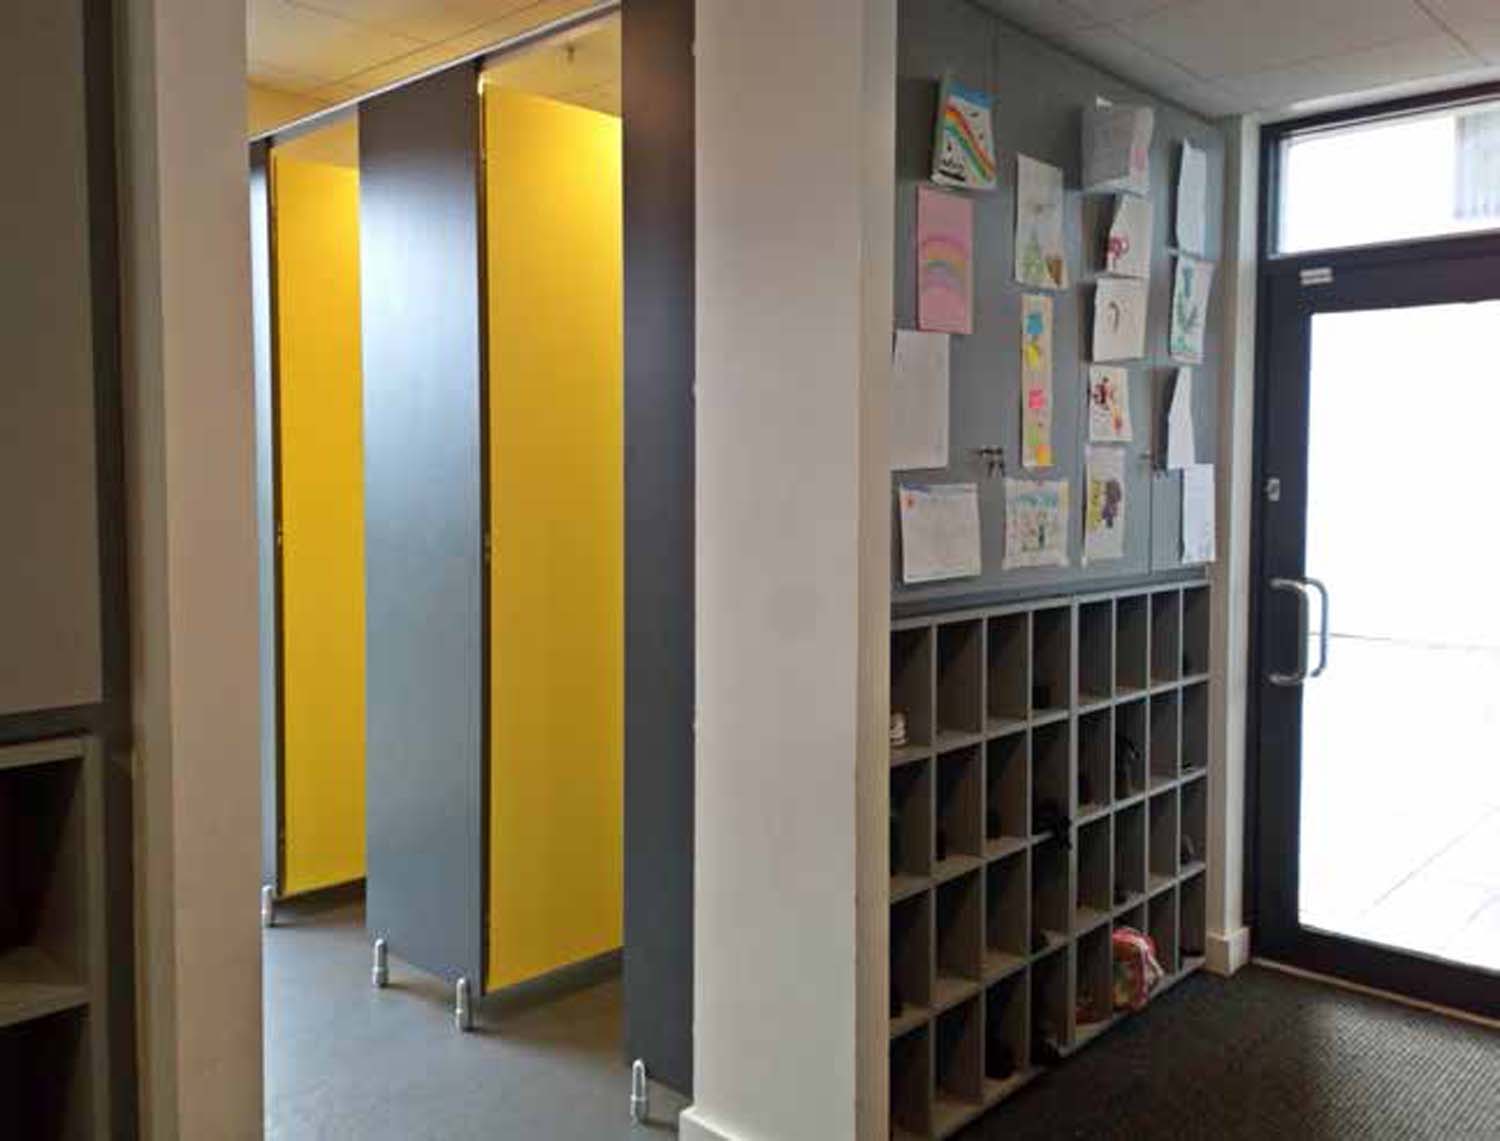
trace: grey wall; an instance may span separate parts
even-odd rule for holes
[[[1180,475],[1154,472],[1149,456],[1176,366],[1166,354],[1179,141],[1187,138],[1209,155],[1209,259],[1221,252],[1224,148],[1218,129],[990,15],[966,0],[900,0],[898,72],[896,326],[916,326],[915,189],[929,174],[938,80],[950,68],[961,82],[993,94],[1001,186],[995,192],[971,194],[975,207],[975,310],[973,335],[953,337],[950,468],[938,471],[894,473],[893,483],[979,482],[984,573],[980,577],[907,588],[900,583],[899,518],[893,527],[893,606],[906,608],[1114,582],[1179,568]],[[1151,105],[1157,112],[1151,164],[1155,220],[1147,357],[1130,364],[1135,443],[1127,446],[1127,549],[1125,559],[1081,566],[1084,450],[1087,432],[1084,395],[1092,327],[1093,288],[1112,214],[1113,197],[1080,194],[1082,109],[1100,95],[1115,101]],[[1054,297],[1054,469],[1035,473],[1020,468],[1020,309],[1023,290],[1013,279],[1015,165],[1018,152],[1062,168],[1068,190],[1066,236],[1073,287]],[[987,479],[972,450],[993,444],[1005,448],[1009,476],[1070,481],[1070,567],[1003,572],[1004,479]],[[1199,461],[1213,463],[1221,368],[1220,337],[1223,285],[1216,277],[1203,364],[1195,368],[1195,412]]]

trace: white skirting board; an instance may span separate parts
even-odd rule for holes
[[[1242,926],[1229,932],[1208,932],[1205,949],[1205,966],[1214,974],[1227,977],[1233,975],[1250,962],[1250,928]]]

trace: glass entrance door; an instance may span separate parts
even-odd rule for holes
[[[1259,877],[1257,939],[1262,954],[1388,989],[1494,1015],[1500,995],[1500,259],[1490,256],[1288,272],[1270,281],[1266,387],[1261,408],[1260,592],[1258,601]]]

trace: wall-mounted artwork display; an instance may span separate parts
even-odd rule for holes
[[[1181,250],[1197,254],[1206,254],[1207,212],[1207,153],[1184,140],[1181,151],[1176,208],[1176,242]]]
[[[1131,442],[1133,435],[1129,399],[1129,372],[1122,366],[1092,365],[1088,371],[1089,441],[1095,443]]]
[[[900,511],[903,563],[903,581],[909,584],[977,576],[982,571],[977,486],[971,483],[920,487],[901,487],[898,494]]]
[[[1060,169],[1022,155],[1017,155],[1017,213],[1015,243],[1015,275],[1017,282],[1028,287],[1060,290],[1069,287],[1064,240],[1063,214],[1065,203],[1063,173]]]
[[[973,289],[972,243],[973,229],[972,201],[961,195],[924,186],[918,188],[918,325],[925,331],[967,334],[972,332]]]
[[[1018,479],[1005,479],[1005,548],[1002,565],[1005,570],[1042,567],[1060,567],[1068,565],[1067,549],[1068,481],[1037,481]]]
[[[1153,205],[1150,199],[1132,195],[1120,195],[1117,200],[1107,243],[1105,268],[1107,273],[1143,279],[1150,277],[1152,239],[1154,226]]]
[[[1164,465],[1168,470],[1184,469],[1197,463],[1192,395],[1193,383],[1193,368],[1178,368],[1175,378],[1168,410]]]
[[[946,468],[949,460],[950,335],[903,329],[896,332],[893,356],[889,408],[891,470]]]
[[[1150,191],[1150,153],[1155,117],[1152,108],[1112,104],[1102,100],[1085,109],[1083,120],[1083,188],[1086,193],[1103,192],[1121,192],[1144,195]]]
[[[1183,498],[1181,514],[1182,530],[1182,561],[1186,564],[1201,564],[1214,562],[1216,555],[1215,495],[1215,466],[1210,464],[1194,464],[1183,471]]]
[[[1203,360],[1204,340],[1214,269],[1213,263],[1181,255],[1177,260],[1173,292],[1169,340],[1169,354],[1173,359],[1189,363],[1199,363]]]
[[[1022,466],[1029,468],[1045,468],[1053,466],[1052,430],[1053,416],[1053,306],[1051,297],[1026,293],[1022,302],[1021,377]]]
[[[994,141],[992,99],[988,94],[957,84],[949,74],[944,77],[940,91],[933,152],[932,180],[941,184],[970,190],[991,190],[997,185],[997,165]]]
[[[1123,558],[1126,520],[1125,450],[1117,448],[1089,447],[1086,457],[1086,489],[1083,562]]]
[[[1146,323],[1148,299],[1147,281],[1127,278],[1101,278],[1096,285],[1093,330],[1093,358],[1098,361],[1138,360],[1145,355]]]

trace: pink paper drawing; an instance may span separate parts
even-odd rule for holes
[[[918,326],[925,331],[967,334],[972,332],[972,202],[964,197],[923,185],[918,190],[917,242],[918,246]]]

